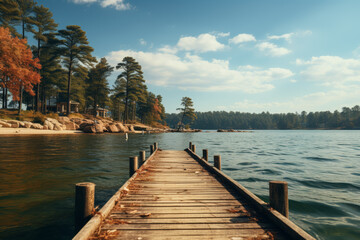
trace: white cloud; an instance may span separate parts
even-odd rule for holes
[[[290,82],[292,83],[296,83],[298,81],[294,79],[291,79]]]
[[[280,56],[286,55],[290,53],[291,51],[285,48],[281,47],[278,46],[272,43],[267,42],[263,42],[256,45],[256,46],[260,51],[265,52],[265,54],[277,57]]]
[[[307,67],[301,71],[301,75],[304,79],[312,81],[316,81],[320,82],[324,85],[332,87],[341,88],[347,87],[349,84],[360,83],[360,60],[356,59],[346,59],[336,56],[322,56],[318,57],[313,57],[308,61],[304,61],[299,59],[295,60],[297,65]]]
[[[288,34],[278,35],[274,35],[268,36],[268,39],[273,40],[283,39],[287,41],[291,41],[291,39],[294,35],[294,33],[286,33]]]
[[[205,91],[240,91],[250,93],[255,93],[267,91],[274,88],[272,82],[281,79],[285,79],[294,75],[290,70],[281,68],[271,68],[265,69],[248,66],[241,67],[238,69],[230,69],[228,61],[224,60],[216,59],[209,61],[203,59],[197,55],[193,55],[188,53],[182,58],[170,52],[148,52],[128,50],[120,50],[109,54],[107,58],[112,64],[116,64],[121,61],[126,56],[132,56],[141,64],[145,74],[145,78],[149,83],[160,86],[170,86],[186,90]]]
[[[217,41],[216,36],[215,36],[211,34],[207,33],[205,34],[201,34],[197,37],[184,37],[180,38],[177,44],[177,46],[180,50],[193,51],[198,52],[202,52],[217,51],[223,49],[225,46]]]
[[[230,32],[224,33],[225,32],[220,32],[215,34],[217,35],[215,36],[222,37],[226,37],[230,36]]]
[[[176,47],[172,47],[168,45],[166,45],[163,47],[158,49],[159,52],[171,54],[176,54],[178,51]]]
[[[147,44],[147,42],[143,39],[141,38],[139,41],[141,45],[146,46]]]
[[[105,8],[106,7],[113,7],[117,10],[127,10],[131,9],[131,5],[129,3],[125,3],[125,0],[72,0],[74,3],[79,4],[91,3],[98,2],[101,6]]]
[[[239,44],[245,42],[257,41],[256,40],[256,39],[253,35],[249,34],[239,34],[233,38],[232,37],[229,41],[229,43]]]

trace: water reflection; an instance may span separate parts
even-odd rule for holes
[[[0,137],[0,239],[70,239],[73,235],[73,199],[74,183],[88,181],[96,183],[96,205],[104,204],[128,177],[128,156],[137,155],[141,149],[149,152],[149,145],[158,142],[161,148],[181,150],[188,146],[190,141],[196,144],[199,153],[206,147],[209,151],[209,155],[222,154],[222,170],[267,201],[268,180],[285,180],[289,182],[291,219],[315,236],[322,239],[358,239],[360,220],[360,167],[357,161],[359,154],[358,140],[360,136],[360,131],[257,131],[250,133],[216,133],[212,132],[196,133],[178,133],[143,135],[130,135],[127,142],[123,134],[54,136],[32,136]],[[213,157],[209,157],[211,164]]]

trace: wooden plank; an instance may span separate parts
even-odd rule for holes
[[[189,224],[210,223],[224,224],[233,223],[242,223],[251,222],[255,221],[253,220],[248,217],[239,217],[231,218],[233,217],[227,218],[215,218],[211,217],[207,218],[174,218],[170,219],[166,218],[147,218],[133,219],[135,218],[130,219],[125,217],[119,217],[119,215],[116,215],[111,218],[118,221],[123,220],[128,224],[140,224],[144,223],[149,224]]]
[[[238,213],[222,212],[224,213],[210,213],[206,212],[208,213],[179,213],[175,214],[171,213],[152,213],[151,216],[152,219],[158,218],[163,219],[168,219],[187,218],[224,218],[228,217],[235,218],[239,217],[244,216],[244,214]],[[143,219],[144,218],[139,215],[142,215],[138,212],[134,214],[126,214],[122,212],[112,212],[110,216],[112,218],[139,218]]]

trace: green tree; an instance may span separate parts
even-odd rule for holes
[[[30,30],[34,35],[34,39],[37,41],[36,56],[40,59],[40,63],[45,61],[41,61],[41,50],[44,44],[48,43],[49,35],[53,37],[53,33],[56,31],[57,25],[52,18],[52,14],[48,9],[42,5],[40,6],[35,6],[33,10],[35,16],[29,16],[35,28],[31,27]],[[36,97],[35,101],[36,111],[40,111],[40,83],[36,87]],[[47,71],[43,68],[40,72]],[[43,106],[45,104],[43,101]],[[41,91],[44,92],[44,89]]]
[[[80,63],[89,66],[97,60],[91,55],[93,48],[88,45],[89,43],[86,37],[86,31],[81,30],[80,26],[74,25],[69,25],[63,30],[59,31],[58,35],[62,38],[59,43],[59,51],[63,58],[63,62],[67,70],[67,78],[68,82],[67,87],[67,116],[70,112],[71,83],[74,68],[78,67]]]
[[[19,35],[14,27],[17,23],[18,25],[20,12],[19,9],[17,2],[13,0],[0,0],[0,26],[8,28],[12,34],[12,35],[16,36],[20,36]]]
[[[124,96],[125,105],[124,112],[124,121],[125,123],[129,120],[131,115],[132,120],[135,120],[136,108],[136,104],[139,102],[146,102],[146,90],[145,81],[143,77],[143,72],[142,72],[140,64],[136,62],[134,58],[130,57],[125,57],[122,62],[117,64],[116,69],[120,69],[124,71],[116,78],[119,80],[119,89],[118,96]],[[132,113],[130,116],[130,109]]]
[[[91,103],[96,110],[97,106],[99,105],[104,108],[107,103],[108,103],[109,99],[109,95],[110,91],[107,79],[112,73],[114,68],[110,66],[105,58],[101,58],[100,62],[94,67],[90,69],[87,80],[86,99],[87,97],[88,107]],[[95,115],[96,117],[96,111],[94,111]]]
[[[192,99],[188,97],[183,97],[181,103],[182,106],[184,106],[176,109],[181,112],[179,113],[182,115],[181,119],[178,129],[179,131],[181,127],[182,126],[184,125],[184,120],[187,119],[191,122],[190,123],[194,121],[197,117],[194,110],[193,105]]]

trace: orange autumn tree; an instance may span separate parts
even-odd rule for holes
[[[9,29],[0,26],[0,88],[7,88],[12,94],[14,100],[19,102],[20,96],[20,89],[22,88],[31,95],[36,95],[33,91],[33,87],[40,82],[41,77],[38,71],[41,67],[37,58],[33,59],[32,53],[30,49],[27,45],[26,39],[20,39],[16,37],[12,37]]]

